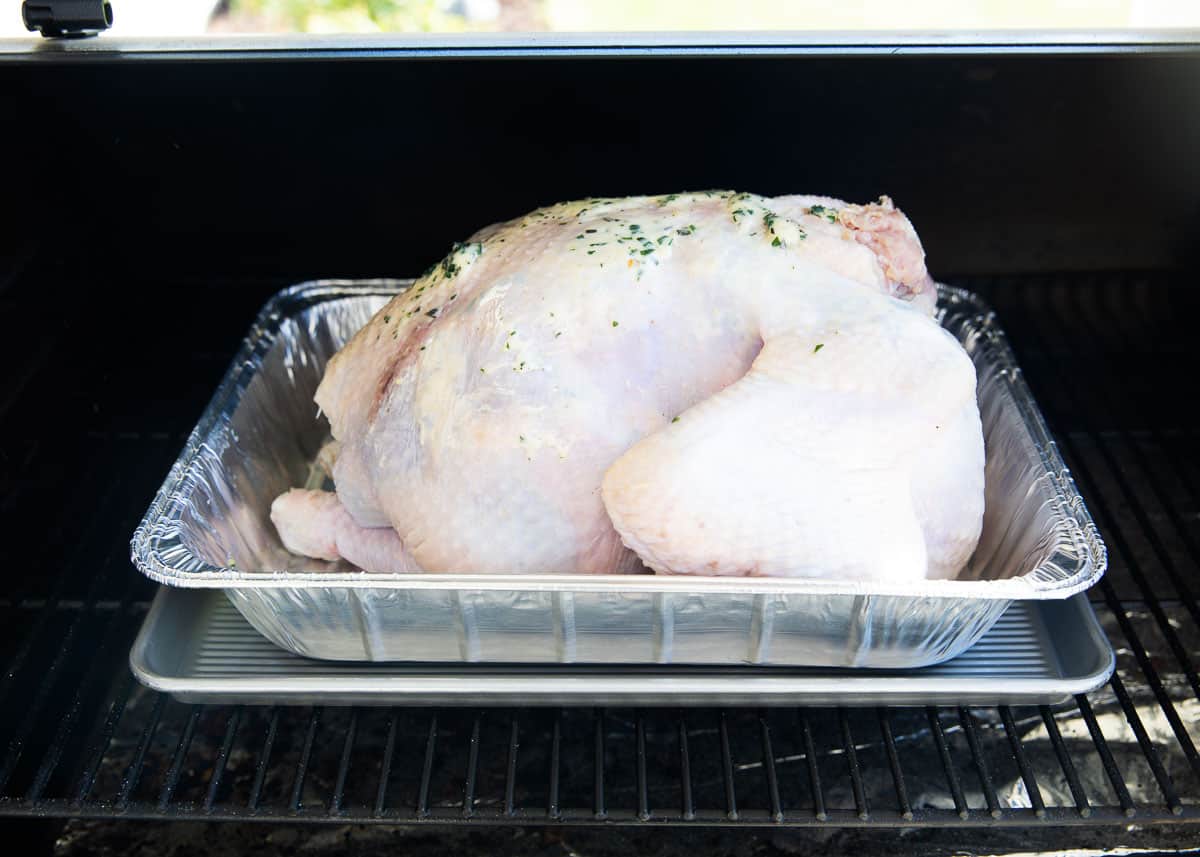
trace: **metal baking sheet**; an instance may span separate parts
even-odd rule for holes
[[[132,559],[147,576],[172,586],[223,589],[256,629],[280,646],[309,657],[372,661],[754,664],[906,668],[945,661],[973,644],[1015,599],[1064,599],[1096,582],[1106,566],[1105,547],[1046,429],[992,313],[977,297],[962,290],[939,287],[939,320],[961,342],[975,363],[987,458],[984,530],[978,549],[959,579],[912,582],[634,575],[376,574],[290,555],[283,549],[268,518],[269,504],[280,492],[305,482],[329,428],[311,401],[327,360],[406,282],[322,282],[285,289],[267,304],[132,540]]]
[[[973,647],[946,663],[921,669],[896,671],[772,667],[620,666],[443,664],[350,664],[306,659],[278,648],[261,637],[219,592],[161,588],[130,654],[131,669],[142,683],[189,703],[380,705],[797,705],[1053,704],[1099,687],[1111,674],[1115,657],[1085,595],[1064,600],[1014,603]]]

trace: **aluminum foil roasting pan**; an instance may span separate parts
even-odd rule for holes
[[[979,547],[959,579],[901,583],[806,579],[599,575],[368,574],[346,566],[293,556],[283,549],[268,517],[270,503],[281,491],[311,481],[313,461],[329,430],[311,399],[328,360],[389,298],[411,281],[319,281],[288,288],[268,302],[132,539],[132,561],[157,582],[180,587],[221,588],[254,628],[281,647],[309,657],[340,660],[441,662],[723,664],[906,668],[938,663],[959,654],[984,634],[1014,600],[1066,598],[1091,586],[1106,569],[1106,549],[1025,385],[1001,330],[985,304],[969,292],[940,286],[938,319],[962,343],[976,365],[987,460],[984,528]]]

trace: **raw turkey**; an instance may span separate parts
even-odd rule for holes
[[[977,544],[982,522],[984,453],[973,366],[961,346],[932,319],[936,295],[915,230],[886,197],[864,206],[816,196],[761,197],[729,191],[563,203],[482,230],[385,306],[330,362],[315,398],[336,439],[328,450],[337,493],[292,490],[275,500],[271,516],[288,550],[380,572],[657,573],[705,575],[762,575],[896,581],[957,575]]]

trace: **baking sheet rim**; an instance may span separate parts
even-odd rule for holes
[[[178,678],[154,669],[147,659],[158,623],[172,592],[166,587],[157,593],[129,652],[129,668],[140,683],[153,690],[168,693],[183,703],[260,704],[248,700],[270,696],[285,702],[292,699],[318,700],[354,699],[355,704],[477,704],[530,704],[530,676],[514,673],[507,682],[495,677],[461,675],[427,678],[418,690],[422,677],[315,676],[308,680],[296,677]],[[754,697],[757,705],[809,703],[810,699],[840,699],[853,707],[855,695],[868,691],[873,695],[863,705],[921,705],[903,701],[921,693],[912,675],[884,676],[855,676],[847,668],[835,676],[736,676],[737,693],[697,687],[687,691],[682,678],[664,678],[675,685],[665,690],[646,689],[647,682],[662,684],[664,676],[637,676],[638,690],[630,690],[631,677],[619,675],[621,665],[615,665],[606,690],[613,704],[648,704],[660,697],[676,704],[689,693],[700,697],[693,705],[731,704],[726,701],[734,696]],[[1115,669],[1115,654],[1090,604],[1085,602],[1083,627],[1074,629],[1107,650],[1099,669],[1082,676],[1006,679],[1021,686],[997,691],[995,676],[937,677],[937,700],[980,700],[994,696],[996,704],[1056,704],[1103,686]],[[555,681],[560,685],[553,693],[538,688],[536,703],[594,705],[599,691],[582,686],[602,680],[592,676],[567,675],[560,677],[535,677],[540,685]],[[810,685],[802,691],[780,687],[789,682]],[[698,687],[713,677],[694,676]],[[886,702],[874,695],[896,693]],[[539,670],[560,665],[538,663]],[[771,667],[785,674],[790,667]],[[350,670],[357,662],[344,662]],[[465,666],[447,662],[448,668]],[[363,689],[373,681],[377,686]]]

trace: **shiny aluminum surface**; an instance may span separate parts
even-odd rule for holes
[[[267,516],[272,499],[287,488],[307,483],[328,427],[311,400],[327,360],[407,281],[321,281],[286,289],[268,303],[132,539],[132,560],[150,578],[172,586],[222,588],[251,624],[276,644],[309,657],[346,660],[545,663],[760,664],[904,668],[939,663],[965,650],[987,630],[1014,600],[1066,598],[1094,584],[1106,567],[1105,547],[1048,433],[993,316],[980,300],[966,291],[940,287],[939,319],[969,352],[978,370],[978,392],[987,453],[984,528],[978,549],[959,579],[903,583],[800,579],[595,575],[368,574],[349,567],[293,556],[283,549]]]
[[[1084,594],[1062,601],[1015,602],[974,646],[948,662],[919,670],[842,670],[809,667],[467,664],[359,664],[309,660],[279,649],[261,637],[220,593],[161,588],[130,654],[131,669],[141,682],[187,703],[358,705],[828,705],[996,705],[1055,704],[1095,689],[1111,675],[1115,656]]]

